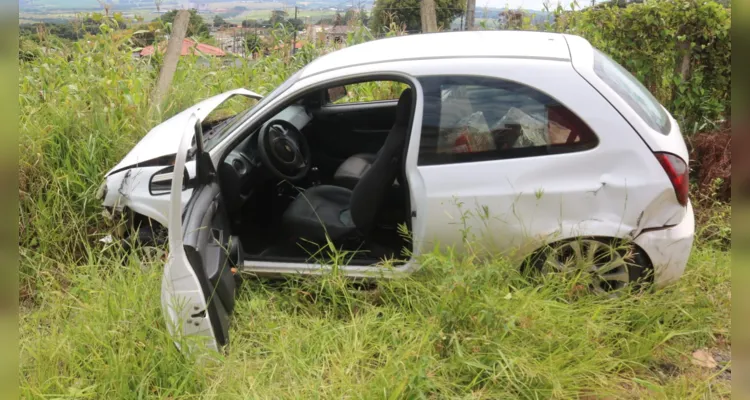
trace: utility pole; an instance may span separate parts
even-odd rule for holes
[[[476,0],[467,0],[466,24],[466,30],[474,30],[475,16]]]
[[[296,28],[293,23],[293,30],[294,28],[293,37],[293,41],[292,46],[291,53],[293,56],[295,52],[296,44],[297,28]],[[297,6],[295,4],[295,8],[294,19],[296,23],[297,18],[297,14],[298,10]]]
[[[422,32],[425,33],[433,32],[437,32],[437,22],[435,4],[435,0],[422,0],[420,14],[421,14]]]

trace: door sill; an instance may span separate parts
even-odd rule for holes
[[[316,275],[320,275],[331,272],[333,269],[332,265],[312,263],[285,261],[253,260],[245,260],[240,272],[254,274],[260,276],[275,276],[293,274]],[[341,266],[340,270],[345,275],[349,277],[374,278],[396,278],[404,275],[409,274],[419,268],[418,264],[413,258],[408,261],[400,265],[392,266],[386,266],[381,263],[366,265],[349,265]]]

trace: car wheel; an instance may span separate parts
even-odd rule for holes
[[[162,232],[153,230],[151,226],[142,225],[135,229],[126,237],[122,238],[123,247],[128,253],[132,253],[138,260],[144,270],[148,269],[147,266],[153,263],[164,259],[166,255],[164,248],[167,241]]]
[[[613,240],[604,240],[592,238],[580,238],[554,244],[546,248],[539,253],[533,263],[534,268],[543,274],[556,274],[575,275],[583,272],[588,274],[587,282],[590,290],[596,293],[604,293],[609,294],[630,287],[638,288],[648,281],[652,269],[647,258],[636,246]]]

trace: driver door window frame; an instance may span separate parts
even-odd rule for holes
[[[412,107],[411,124],[404,147],[403,170],[407,180],[405,184],[409,193],[409,204],[411,219],[408,223],[409,227],[413,226],[416,215],[412,206],[417,204],[414,191],[409,181],[410,166],[416,171],[416,159],[409,160],[417,155],[413,150],[413,141],[417,141],[417,149],[421,132],[422,120],[423,94],[422,87],[417,77],[406,72],[396,72],[387,69],[387,64],[354,66],[346,69],[324,72],[301,78],[267,104],[257,109],[236,127],[235,131],[230,134],[209,152],[214,165],[218,166],[231,151],[251,134],[261,127],[290,104],[318,91],[324,97],[324,89],[333,85],[376,80],[396,80],[404,83],[414,90],[414,103]],[[290,262],[245,260],[243,270],[258,273],[276,273],[299,272],[318,274],[330,269],[331,265],[325,265],[302,262]],[[403,265],[381,272],[385,276],[393,276],[409,272],[418,268],[415,258],[419,248],[415,246],[412,258]],[[368,265],[364,266],[345,266],[346,273],[351,276],[369,276],[377,267]],[[398,100],[377,101],[387,103],[397,102]],[[343,107],[349,107],[353,104],[333,105]],[[318,107],[323,108],[325,104],[319,104]],[[363,103],[370,104],[374,102]]]

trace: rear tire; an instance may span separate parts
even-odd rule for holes
[[[577,274],[584,272],[590,274],[589,289],[594,293],[608,294],[628,288],[639,289],[652,280],[652,267],[647,257],[636,245],[627,243],[614,239],[584,238],[579,238],[551,244],[540,250],[532,257],[526,266],[531,268],[535,273],[548,274]]]

